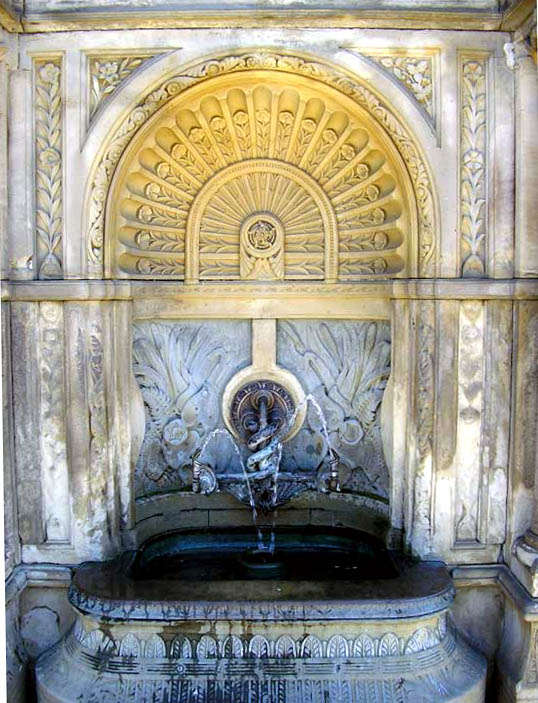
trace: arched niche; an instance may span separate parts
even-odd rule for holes
[[[374,93],[336,68],[306,58],[272,53],[250,53],[198,63],[145,96],[110,140],[93,174],[89,197],[88,274],[121,278],[177,279],[190,283],[217,280],[308,280],[331,282],[378,277],[411,277],[435,274],[435,207],[429,171],[419,149],[403,124]]]

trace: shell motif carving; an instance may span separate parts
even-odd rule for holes
[[[405,270],[406,201],[397,178],[393,157],[358,115],[310,88],[304,91],[273,82],[261,85],[261,76],[252,87],[232,87],[189,102],[189,109],[169,110],[130,159],[119,191],[119,212],[116,223],[118,242],[111,256],[114,276],[183,279],[187,282],[242,279],[279,280],[317,279],[331,282],[373,275],[392,276]]]

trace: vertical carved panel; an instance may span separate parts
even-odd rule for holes
[[[415,387],[415,437],[416,455],[413,482],[409,489],[412,493],[412,518],[413,522],[412,531],[413,548],[422,554],[427,554],[431,544],[431,512],[433,467],[433,438],[435,390],[435,303],[431,301],[420,301],[415,309],[417,334],[415,352],[416,356]]]
[[[485,406],[482,459],[484,475],[483,485],[484,497],[483,523],[482,528],[483,539],[489,544],[500,544],[505,540],[506,526],[506,510],[510,429],[512,347],[512,303],[503,301],[490,301],[486,303],[485,370]]]
[[[11,333],[10,326],[10,303],[2,302],[1,306],[2,346],[1,354],[2,368],[2,405],[3,439],[2,449],[3,453],[4,522],[4,543],[5,573],[7,578],[20,560],[18,520],[16,505],[16,489],[13,416],[12,397]]]
[[[87,345],[87,379],[90,438],[89,449],[89,455],[91,471],[90,476],[90,500],[93,515],[97,515],[102,507],[102,498],[106,484],[108,461],[107,412],[106,402],[103,339],[104,335],[103,324],[99,308],[92,305],[90,309]]]
[[[112,344],[110,340],[110,311],[101,303],[70,303],[66,311],[66,330],[69,353],[66,361],[69,377],[69,438],[71,453],[72,493],[75,531],[73,540],[78,548],[100,559],[109,553],[110,543],[114,538],[116,507],[118,500],[110,446],[109,407],[114,404],[107,391],[108,372],[107,361],[112,355]],[[118,428],[117,433],[123,432],[125,428]]]
[[[61,303],[40,303],[39,354],[40,414],[41,474],[43,497],[43,516],[45,532],[45,541],[49,543],[64,543],[70,540],[70,503],[65,421],[66,413],[65,397],[64,340],[63,309]]]
[[[39,445],[40,427],[38,413],[38,381],[36,372],[38,365],[35,332],[38,327],[38,303],[19,303],[13,302],[11,307],[13,407],[15,438],[15,456],[18,491],[19,532],[22,544],[37,544],[43,540],[42,503],[42,492],[40,470],[40,450]]]
[[[487,61],[485,57],[461,56],[460,61],[461,100],[460,129],[460,254],[463,277],[485,277],[487,221],[487,144],[488,140],[487,81]]]
[[[458,388],[457,455],[455,530],[456,543],[460,542],[479,541],[480,495],[482,480],[482,430],[484,399],[484,303],[475,301],[462,303],[460,310]]]
[[[89,444],[89,421],[87,407],[87,393],[86,374],[87,364],[85,344],[85,337],[87,324],[86,317],[87,304],[79,303],[65,303],[65,321],[67,352],[66,357],[66,373],[68,381],[67,394],[68,406],[70,410],[68,426],[70,455],[71,487],[73,518],[73,543],[77,548],[81,548],[81,536],[78,530],[87,518],[88,502]]]
[[[535,484],[538,465],[537,439],[538,415],[538,304],[534,301],[525,301],[518,304],[517,391],[517,406],[515,411],[516,421],[516,434],[515,449],[517,466],[527,487],[531,487]]]
[[[37,271],[39,279],[57,279],[62,277],[62,247],[63,225],[62,181],[63,123],[62,76],[62,58],[50,58],[35,62],[35,113],[36,237]]]
[[[437,390],[439,411],[436,420],[436,430],[437,434],[436,451],[438,462],[438,469],[442,471],[449,470],[453,463],[456,449],[456,420],[458,401],[457,374],[458,350],[459,301],[438,301],[439,354],[438,386]]]

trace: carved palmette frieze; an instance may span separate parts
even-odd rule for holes
[[[272,637],[256,633],[246,637],[231,634],[217,637],[211,634],[192,636],[181,632],[169,633],[167,640],[155,633],[124,632],[118,640],[101,630],[86,631],[78,622],[63,646],[54,648],[38,664],[39,692],[66,690],[69,663],[77,666],[76,698],[84,703],[92,703],[103,700],[119,703],[135,700],[144,703],[156,700],[228,700],[237,703],[272,701],[292,703],[339,703],[343,701],[369,701],[383,703],[411,703],[415,701],[454,700],[464,696],[473,703],[478,703],[484,697],[480,684],[485,672],[484,660],[456,637],[452,627],[447,627],[443,613],[436,628],[423,627],[403,638],[390,631],[377,637],[364,632],[351,639],[339,634],[323,639],[314,634],[295,636],[288,634]],[[470,688],[476,695],[466,696]]]
[[[377,64],[402,86],[419,104],[427,114],[433,124],[435,123],[435,93],[434,64],[436,52],[418,53],[401,52],[394,50],[379,51],[375,52],[366,51],[362,55]]]
[[[462,276],[473,277],[482,277],[486,275],[485,265],[486,257],[488,212],[487,161],[488,127],[487,86],[487,58],[462,55],[460,59],[461,104],[460,109],[460,247]]]
[[[173,660],[252,659],[291,659],[374,658],[399,657],[428,651],[438,647],[451,633],[446,614],[441,614],[436,625],[420,627],[404,637],[389,631],[377,636],[364,631],[356,637],[335,634],[325,639],[313,634],[294,636],[283,634],[274,638],[258,634],[247,636],[229,635],[217,636],[204,634],[197,637],[181,633],[166,639],[155,633],[142,636],[138,633],[128,632],[119,637],[114,637],[100,629],[86,630],[81,620],[77,620],[71,634],[72,638],[89,651],[107,653],[111,656],[133,656],[148,660],[158,660],[168,657]]]
[[[102,54],[88,57],[89,111],[90,122],[105,99],[109,98],[124,82],[131,74],[157,54],[151,54],[134,54],[118,56],[117,54]]]
[[[38,353],[40,400],[39,404],[41,425],[40,437],[41,453],[41,474],[43,498],[44,539],[46,543],[69,543],[71,529],[70,520],[71,511],[70,504],[69,474],[67,460],[65,384],[64,361],[64,327],[63,308],[61,303],[48,302],[40,304]]]
[[[63,132],[62,59],[58,57],[34,62],[35,166],[36,181],[35,186],[37,274],[39,279],[53,279],[62,278],[63,256],[62,248],[63,228],[63,184],[62,180]]]
[[[171,136],[163,130],[159,133],[163,143],[154,145],[159,157],[148,154],[141,174],[130,180],[129,187],[136,191],[130,195],[145,201],[128,205],[120,239],[137,253],[124,253],[121,267],[130,275],[163,275],[180,279],[184,274],[185,212],[200,187],[214,171],[234,161],[264,156],[292,163],[312,174],[327,189],[340,198],[341,231],[348,241],[340,260],[343,277],[397,273],[403,266],[396,253],[401,237],[397,223],[402,211],[389,203],[394,186],[390,180],[383,180],[379,160],[362,161],[363,137],[337,118],[331,123],[330,110],[323,119],[304,106],[298,111],[294,96],[277,104],[265,98],[260,85],[261,96],[257,104],[253,93],[230,111],[228,100],[213,102],[214,113],[202,110]],[[186,73],[168,81],[148,96],[131,112],[111,141],[94,174],[89,208],[88,265],[90,275],[100,275],[103,263],[105,201],[112,174],[126,146],[142,124],[163,105],[200,80],[229,73],[264,69],[285,74],[311,76],[349,96],[378,120],[391,136],[396,147],[407,164],[417,199],[419,218],[419,242],[418,265],[420,275],[430,275],[434,262],[434,205],[432,188],[427,169],[413,141],[390,109],[364,87],[325,65],[295,57],[269,53],[232,56],[203,63]],[[224,243],[219,264],[210,264],[209,269],[219,277],[239,277],[239,254]],[[293,267],[307,277],[312,276],[309,251],[301,249],[301,233],[307,247],[313,231],[297,232],[295,245],[299,247]],[[354,207],[345,204],[345,198],[364,186],[365,201]],[[251,188],[245,183],[236,201],[251,196]]]

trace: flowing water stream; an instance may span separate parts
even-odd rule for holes
[[[275,549],[275,526],[277,512],[276,508],[278,497],[278,481],[283,448],[282,442],[278,442],[278,458],[273,476],[273,497],[272,526],[268,545],[266,545],[262,528],[257,526],[257,511],[249,477],[240,447],[228,430],[224,428],[217,428],[209,433],[205,438],[201,446],[198,459],[202,462],[202,457],[207,447],[214,438],[222,434],[231,442],[239,461],[247,490],[250,506],[252,510],[253,523],[257,530],[257,541],[258,551],[273,554]],[[331,445],[327,423],[321,407],[313,395],[309,393],[296,407],[286,423],[288,428],[292,427],[300,410],[307,404],[311,403],[319,418],[322,428],[322,432],[326,440],[329,455],[332,455],[334,451]]]

